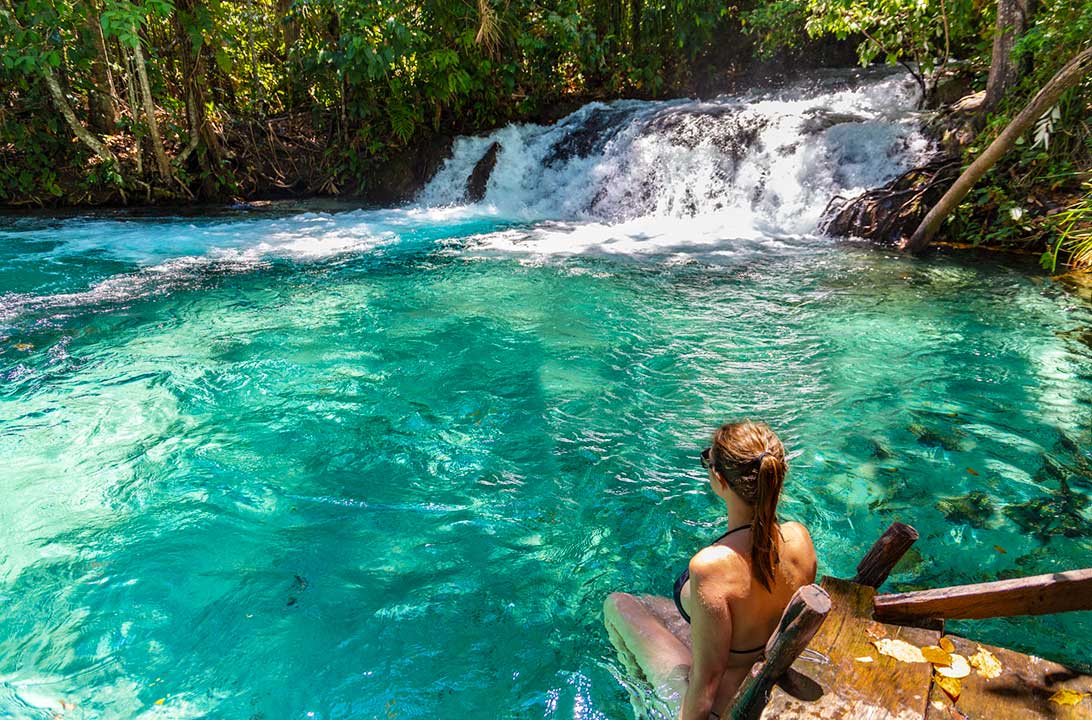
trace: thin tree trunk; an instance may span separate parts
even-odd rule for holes
[[[915,253],[924,250],[933,239],[943,222],[984,174],[993,167],[996,163],[1036,121],[1055,104],[1064,92],[1077,84],[1092,68],[1092,47],[1089,47],[1070,60],[1035,96],[980,156],[968,167],[941,199],[929,212],[910,238],[900,243],[900,249]]]
[[[117,160],[113,153],[80,122],[66,99],[57,79],[49,67],[43,67],[42,75],[54,103],[78,139],[86,145],[105,162],[111,163],[117,166]]]
[[[91,71],[94,87],[91,93],[89,105],[91,126],[98,132],[109,134],[116,132],[118,119],[118,110],[116,100],[116,94],[105,41],[97,10],[93,6],[89,13],[87,25],[87,39],[91,44],[93,52],[91,63]]]
[[[154,155],[159,173],[162,178],[167,179],[171,178],[171,169],[164,148],[155,116],[155,109],[141,44],[139,38],[133,48],[133,56],[142,92],[142,103]]]
[[[143,178],[143,137],[138,120],[138,103],[137,94],[133,78],[135,73],[131,56],[123,44],[119,47],[125,56],[126,64],[126,81],[130,119],[136,143],[135,161],[137,175]]]
[[[1015,84],[1019,75],[1017,66],[1012,57],[1012,52],[1016,42],[1023,34],[1026,28],[1029,14],[1029,0],[998,0],[996,26],[994,35],[990,70],[987,85],[985,98],[981,106],[981,112],[986,113],[995,109],[1008,90]]]

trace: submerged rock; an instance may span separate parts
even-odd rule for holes
[[[949,522],[960,524],[967,524],[975,528],[984,528],[996,514],[996,506],[991,496],[984,492],[978,491],[973,491],[964,495],[942,499],[937,502],[936,506]]]
[[[948,451],[962,451],[964,446],[954,432],[946,434],[926,426],[920,423],[912,423],[906,427],[917,439],[918,443],[930,447],[941,447]]]
[[[1089,498],[1082,493],[1071,490],[1065,481],[1061,481],[1060,489],[1051,495],[1008,506],[1004,510],[1004,514],[1026,532],[1045,542],[1054,536],[1060,535],[1067,538],[1079,538],[1092,537],[1092,523],[1082,515],[1082,511],[1089,505]]]

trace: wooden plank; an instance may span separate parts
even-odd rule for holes
[[[857,566],[857,574],[853,582],[875,588],[879,588],[887,578],[892,570],[905,553],[920,536],[913,526],[894,521],[880,537]]]
[[[876,596],[874,602],[876,618],[886,621],[903,622],[921,618],[974,619],[1020,615],[1034,615],[1092,609],[1092,568],[992,582]]]
[[[843,718],[850,720],[923,720],[931,679],[931,666],[926,663],[905,663],[878,654],[871,642],[874,636],[897,638],[918,646],[936,644],[940,635],[938,631],[883,624],[870,619],[874,589],[829,577],[823,579],[822,586],[832,597],[832,610],[803,655],[793,664],[792,669],[798,674],[792,696],[781,687],[775,687],[762,717],[767,720],[794,718],[813,720]],[[858,662],[861,657],[873,658],[871,662]],[[809,657],[817,652],[822,662]]]
[[[751,720],[759,718],[763,711],[774,683],[784,674],[812,639],[831,609],[831,599],[826,591],[817,585],[811,584],[798,589],[791,598],[782,616],[778,627],[767,642],[765,657],[761,662],[756,662],[730,702],[728,716],[732,720]],[[726,716],[722,711],[721,718]]]
[[[1003,671],[997,678],[983,679],[973,668],[970,676],[962,680],[962,692],[955,704],[935,683],[931,689],[925,720],[999,720],[1007,718],[1049,718],[1053,720],[1089,720],[1092,716],[1092,698],[1086,698],[1076,705],[1065,706],[1049,702],[1050,696],[1059,689],[1067,689],[1083,692],[1092,692],[1092,677],[1074,672],[1062,665],[1007,649],[981,645],[998,657]],[[976,642],[949,635],[958,653],[968,657],[976,653],[980,645]]]

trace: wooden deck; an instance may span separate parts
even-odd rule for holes
[[[1011,718],[1092,719],[1092,696],[1074,705],[1062,705],[1048,701],[1057,690],[1065,689],[1092,694],[1092,676],[1076,673],[1058,664],[1005,649],[982,645],[995,655],[1004,669],[998,677],[986,679],[973,670],[962,682],[962,692],[955,703],[934,681],[930,663],[906,663],[878,653],[871,640],[883,637],[904,640],[916,646],[936,645],[942,634],[939,629],[924,629],[883,623],[872,620],[873,588],[826,577],[821,585],[831,595],[833,609],[808,646],[809,650],[794,662],[792,677],[780,687],[775,687],[761,718],[793,718],[823,720],[1004,720]],[[976,653],[980,643],[949,635],[958,653],[968,657]]]

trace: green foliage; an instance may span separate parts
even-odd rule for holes
[[[1070,265],[1085,268],[1092,266],[1092,183],[1085,183],[1086,194],[1074,202],[1063,211],[1052,218],[1052,224],[1057,232],[1057,239],[1053,246],[1044,253],[1041,259],[1042,266],[1052,272],[1056,271],[1060,253],[1064,253]]]
[[[833,35],[841,39],[852,37],[863,38],[857,48],[861,65],[867,65],[878,60],[890,64],[904,64],[925,88],[947,63],[957,43],[964,43],[978,36],[978,24],[982,18],[969,0],[808,0],[808,16],[805,25],[812,36]]]

